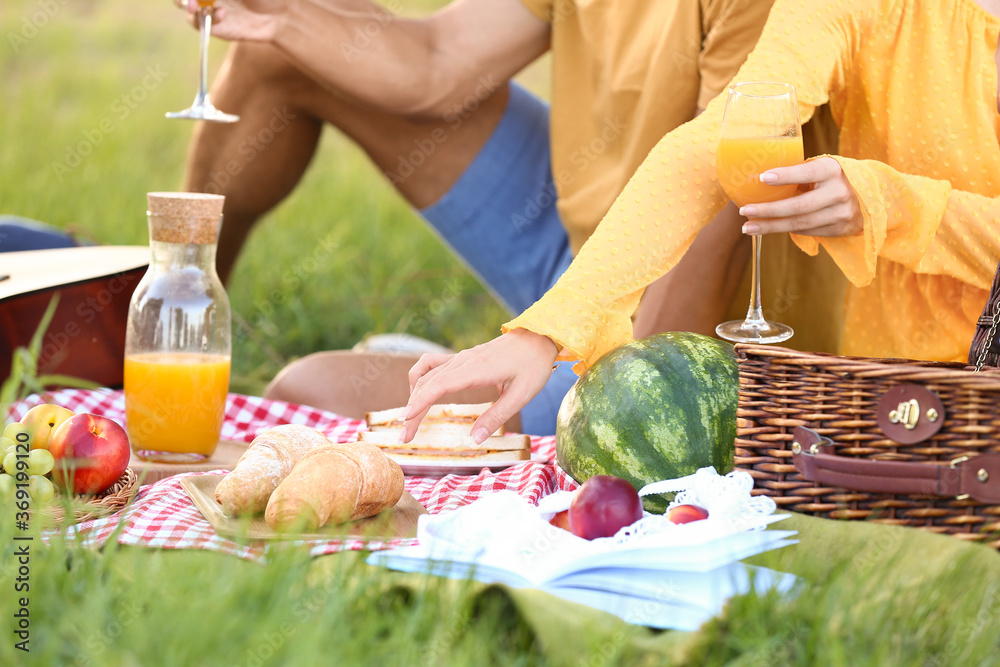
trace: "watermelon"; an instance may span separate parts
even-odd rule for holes
[[[565,397],[557,415],[556,448],[558,465],[580,484],[596,474],[611,475],[628,480],[638,489],[650,482],[690,475],[702,467],[713,466],[722,475],[733,468],[738,386],[738,371],[732,345],[704,335],[673,331],[635,340],[603,356],[581,376]],[[646,495],[643,502],[648,511],[662,513],[666,509],[667,497]]]

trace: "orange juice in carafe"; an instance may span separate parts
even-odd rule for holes
[[[132,295],[127,323],[124,362],[124,388],[127,429],[134,454],[145,460],[169,463],[197,462],[211,457],[219,441],[229,383],[231,348],[231,313],[227,295],[214,266],[224,198],[215,194],[169,193],[148,193],[151,261],[149,268]]]
[[[126,395],[126,417],[131,445],[139,456],[155,452],[158,460],[169,460],[174,454],[178,460],[194,460],[208,458],[215,452],[223,422],[230,375],[230,360],[228,356],[193,353],[149,353],[126,356],[124,362],[124,383]]]

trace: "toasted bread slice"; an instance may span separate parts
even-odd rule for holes
[[[476,443],[469,434],[437,436],[428,437],[418,432],[410,443],[399,443],[398,439],[399,429],[393,430],[359,431],[357,440],[377,445],[384,453],[392,455],[451,458],[479,457],[497,453],[501,457],[493,460],[528,460],[531,455],[529,436],[517,434],[493,435],[482,443]]]
[[[426,425],[441,423],[454,423],[471,425],[485,411],[493,404],[490,403],[481,403],[477,404],[436,404],[430,408],[421,423],[421,429]],[[399,426],[406,411],[406,407],[400,407],[366,413],[365,420],[369,428],[376,426]],[[498,433],[503,435],[504,431],[502,426]]]
[[[468,436],[472,427],[472,422],[431,422],[423,421],[417,431],[418,436],[425,438],[443,438]],[[390,432],[397,438],[401,427],[401,423],[397,423],[392,425],[369,425],[369,431],[374,432]]]
[[[420,465],[439,466],[446,462],[456,464],[486,464],[498,462],[527,461],[531,457],[507,450],[494,451],[478,450],[471,450],[460,455],[453,452],[439,455],[400,453],[393,450],[383,450],[387,457],[402,465]]]

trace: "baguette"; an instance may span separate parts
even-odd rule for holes
[[[312,450],[303,457],[291,472],[272,493],[265,512],[265,521],[273,530],[283,530],[293,526],[308,531],[327,525],[373,516],[397,503],[403,492],[404,475],[399,465],[387,457],[375,446],[364,443],[330,444]]]
[[[330,444],[330,440],[319,431],[300,425],[289,424],[273,427],[259,434],[240,458],[232,471],[221,480],[215,491],[215,498],[222,505],[224,513],[229,516],[258,513],[264,510],[272,493],[306,453],[315,447]]]

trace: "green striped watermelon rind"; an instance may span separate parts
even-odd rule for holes
[[[732,345],[700,334],[673,331],[633,341],[605,355],[580,378],[563,400],[557,419],[557,464],[579,483],[601,473],[628,479],[638,490],[647,483],[689,475],[702,467],[713,466],[722,475],[733,468],[738,388],[738,370]],[[646,496],[643,503],[650,512],[662,513],[667,508],[667,496]]]

